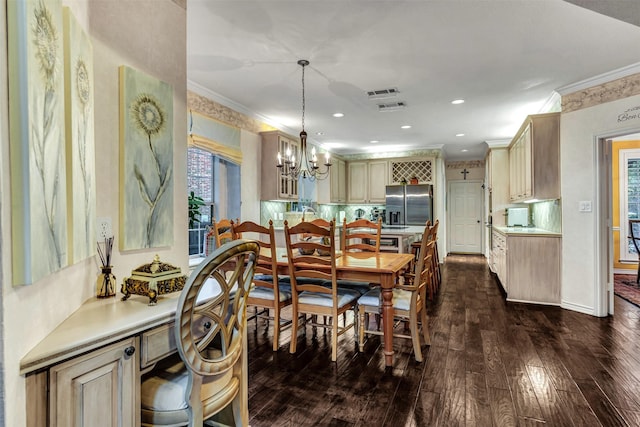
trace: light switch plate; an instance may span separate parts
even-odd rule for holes
[[[591,201],[580,201],[579,204],[579,212],[591,212],[592,210],[592,206]]]

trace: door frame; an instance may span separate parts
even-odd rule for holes
[[[595,241],[596,248],[594,264],[595,270],[596,289],[594,293],[594,315],[600,317],[614,314],[614,300],[613,277],[614,263],[613,252],[612,205],[612,140],[627,135],[640,133],[640,128],[632,128],[612,132],[602,133],[594,135],[593,142],[596,162],[595,191],[596,196]]]

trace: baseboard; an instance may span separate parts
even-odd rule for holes
[[[593,316],[595,316],[595,311],[593,307],[586,306],[565,301],[561,301],[561,302],[560,306],[565,309],[574,311]]]

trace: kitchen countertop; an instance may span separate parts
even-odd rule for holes
[[[382,235],[408,235],[423,234],[425,227],[423,226],[402,226],[406,228],[384,228],[387,227],[383,225],[381,232]]]
[[[537,236],[562,237],[562,233],[555,232],[533,227],[516,227],[498,226],[494,225],[492,228],[499,232],[506,235],[516,235]]]
[[[382,235],[409,235],[422,234],[424,230],[424,226],[401,226],[405,228],[384,228],[387,227],[383,225],[381,232]],[[281,226],[274,226],[274,231],[283,231],[285,227]],[[337,224],[337,228],[342,228],[342,224],[338,225]]]

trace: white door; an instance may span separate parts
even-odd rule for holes
[[[483,209],[482,205],[483,195],[482,181],[473,181],[451,181],[449,184],[449,251],[453,253],[482,253],[482,221]]]

